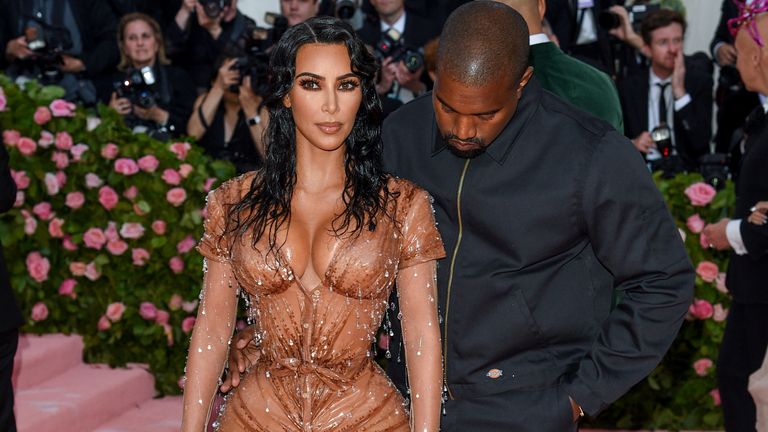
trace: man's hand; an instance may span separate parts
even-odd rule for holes
[[[731,219],[724,218],[714,224],[709,224],[703,229],[702,234],[708,239],[710,247],[720,250],[726,250],[731,248],[731,247],[726,234],[726,228]]]
[[[240,81],[240,72],[236,69],[232,69],[237,59],[232,58],[224,61],[218,72],[214,85],[219,88],[225,93],[232,86],[237,86]]]
[[[748,218],[748,222],[753,224],[760,225],[764,225],[768,220],[768,216],[765,214],[768,213],[768,201],[761,201],[756,203],[756,205],[752,207],[752,212]]]
[[[7,43],[6,48],[6,57],[11,60],[17,59],[22,60],[30,57],[34,55],[33,51],[29,49],[25,36],[21,36],[11,40]]]
[[[132,105],[129,99],[125,98],[118,98],[117,93],[113,92],[110,99],[109,106],[111,108],[118,112],[118,114],[123,115],[128,115],[132,109]]]
[[[419,80],[423,72],[424,68],[423,66],[413,72],[408,69],[403,61],[401,61],[396,64],[395,73],[395,78],[400,85],[416,94],[418,94],[426,90],[426,85]]]
[[[66,55],[62,55],[62,64],[58,67],[62,72],[73,73],[78,73],[86,70],[84,63],[80,59],[64,54]]]
[[[686,94],[685,85],[685,74],[686,72],[683,51],[681,47],[675,58],[674,68],[671,81],[673,95],[676,100],[681,98]]]
[[[199,25],[203,28],[208,31],[212,38],[216,40],[220,35],[222,31],[221,25],[220,25],[223,13],[219,14],[216,18],[211,18],[206,15],[203,7],[200,3],[196,3],[196,14]]]
[[[715,54],[717,62],[720,66],[731,65],[735,64],[737,57],[737,52],[733,44],[726,43],[722,43],[716,50]]]
[[[569,401],[571,405],[573,417],[573,422],[575,423],[579,421],[579,420],[583,415],[583,411],[579,405],[569,396]]]
[[[640,50],[644,44],[641,37],[634,31],[626,9],[623,6],[616,5],[609,7],[609,11],[612,12],[618,16],[621,22],[619,26],[607,32],[620,40],[637,49]]]
[[[160,125],[166,125],[169,118],[169,113],[165,110],[156,105],[151,106],[153,107],[146,108],[142,108],[138,106],[133,106],[133,113],[138,117],[144,120],[148,120]]]
[[[254,342],[254,335],[256,330],[256,326],[252,325],[235,334],[232,340],[229,354],[227,375],[224,381],[220,387],[220,391],[225,393],[236,387],[240,384],[241,375],[254,365],[258,360],[260,356],[260,349]]]
[[[383,95],[387,93],[391,90],[393,84],[396,78],[397,70],[397,65],[393,62],[391,57],[386,57],[382,62],[380,78],[379,82],[376,84],[376,88],[379,95]]]
[[[647,154],[651,148],[656,148],[656,145],[648,131],[644,131],[639,135],[635,138],[631,140],[636,149],[642,153]]]

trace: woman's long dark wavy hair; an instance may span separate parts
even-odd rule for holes
[[[269,123],[266,133],[267,154],[265,162],[247,194],[229,209],[226,233],[234,237],[253,231],[253,245],[264,236],[268,236],[270,250],[274,250],[277,242],[277,232],[283,224],[290,223],[291,200],[296,182],[296,146],[295,125],[291,110],[283,105],[283,101],[294,85],[296,59],[299,49],[306,44],[345,44],[351,61],[351,70],[361,79],[362,100],[351,132],[345,141],[345,183],[342,198],[346,209],[332,221],[332,230],[338,237],[347,234],[358,235],[363,228],[375,229],[377,217],[383,214],[389,217],[386,207],[389,197],[393,195],[387,188],[387,176],[383,169],[381,132],[382,110],[374,82],[377,66],[373,56],[347,23],[332,17],[314,17],[289,29],[275,46],[271,55],[269,92],[264,103],[269,112]]]

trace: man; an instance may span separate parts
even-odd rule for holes
[[[319,0],[280,0],[280,4],[281,14],[287,18],[289,27],[301,23],[308,19],[317,15],[319,10],[320,2]]]
[[[751,223],[746,220],[756,203],[768,197],[768,180],[764,172],[768,162],[768,121],[766,117],[767,102],[753,112],[744,128],[748,136],[736,190],[737,197],[732,219],[724,219],[706,227],[703,232],[711,246],[719,250],[732,250],[727,271],[726,284],[732,296],[732,301],[717,365],[718,378],[726,431],[755,431],[755,405],[748,392],[748,377],[761,366],[768,344],[768,291],[765,286],[768,275],[768,225]],[[768,38],[768,15],[763,14],[756,18],[747,12],[735,38],[735,47],[738,54],[736,64],[747,90],[768,95],[768,48],[764,45]],[[760,35],[754,39],[746,27],[755,26]],[[755,0],[752,5],[762,6],[768,4],[765,0]]]
[[[613,73],[613,56],[610,42],[609,33],[598,24],[598,18],[601,12],[617,2],[614,0],[546,0],[547,6],[546,17],[558,38],[563,51],[607,73]]]
[[[534,75],[543,88],[555,94],[576,107],[608,122],[619,132],[623,132],[623,124],[622,113],[617,91],[613,82],[606,74],[589,65],[563,53],[558,46],[549,40],[542,27],[546,9],[546,0],[496,0],[513,8],[523,16],[528,27],[530,47],[529,63],[534,68]]]
[[[624,115],[625,135],[631,139],[636,149],[642,153],[655,169],[659,167],[670,173],[685,169],[697,169],[700,155],[708,153],[711,136],[712,108],[712,76],[698,68],[687,67],[683,51],[684,33],[687,24],[680,13],[666,9],[660,9],[648,15],[641,24],[641,35],[645,43],[643,51],[652,64],[621,81],[618,86]],[[660,127],[668,127],[671,145],[664,149],[658,149],[651,132]],[[668,163],[679,159],[680,164]]]

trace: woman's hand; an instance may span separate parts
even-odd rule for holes
[[[261,98],[253,92],[250,75],[243,78],[243,80],[239,87],[238,99],[241,107],[248,118],[257,115],[259,105],[261,101]]]
[[[236,69],[232,69],[238,59],[232,58],[224,61],[218,72],[214,85],[224,92],[228,91],[230,86],[238,86],[240,82],[240,72]]]
[[[760,225],[764,225],[768,220],[768,216],[765,214],[768,213],[768,201],[761,201],[756,203],[756,205],[751,208],[752,212],[747,219],[748,222],[753,224]]]
[[[129,99],[125,98],[119,98],[115,92],[113,92],[110,98],[109,107],[113,109],[121,115],[127,115],[131,113],[132,109],[132,105]]]
[[[161,108],[157,105],[152,105],[154,106],[148,108],[144,108],[137,106],[133,106],[133,113],[138,117],[144,120],[154,121],[153,122],[159,125],[163,125],[167,123],[169,117],[169,113],[165,110]]]

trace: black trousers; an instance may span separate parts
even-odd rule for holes
[[[5,432],[16,432],[15,418],[13,409],[14,403],[14,397],[12,385],[12,379],[14,359],[18,344],[18,329],[14,329],[3,332],[0,332],[0,431]]]
[[[718,381],[724,415],[725,431],[731,432],[756,431],[756,410],[754,402],[748,391],[748,376],[760,368],[768,346],[768,305],[762,304],[743,304],[733,303],[730,308],[717,366]]]

